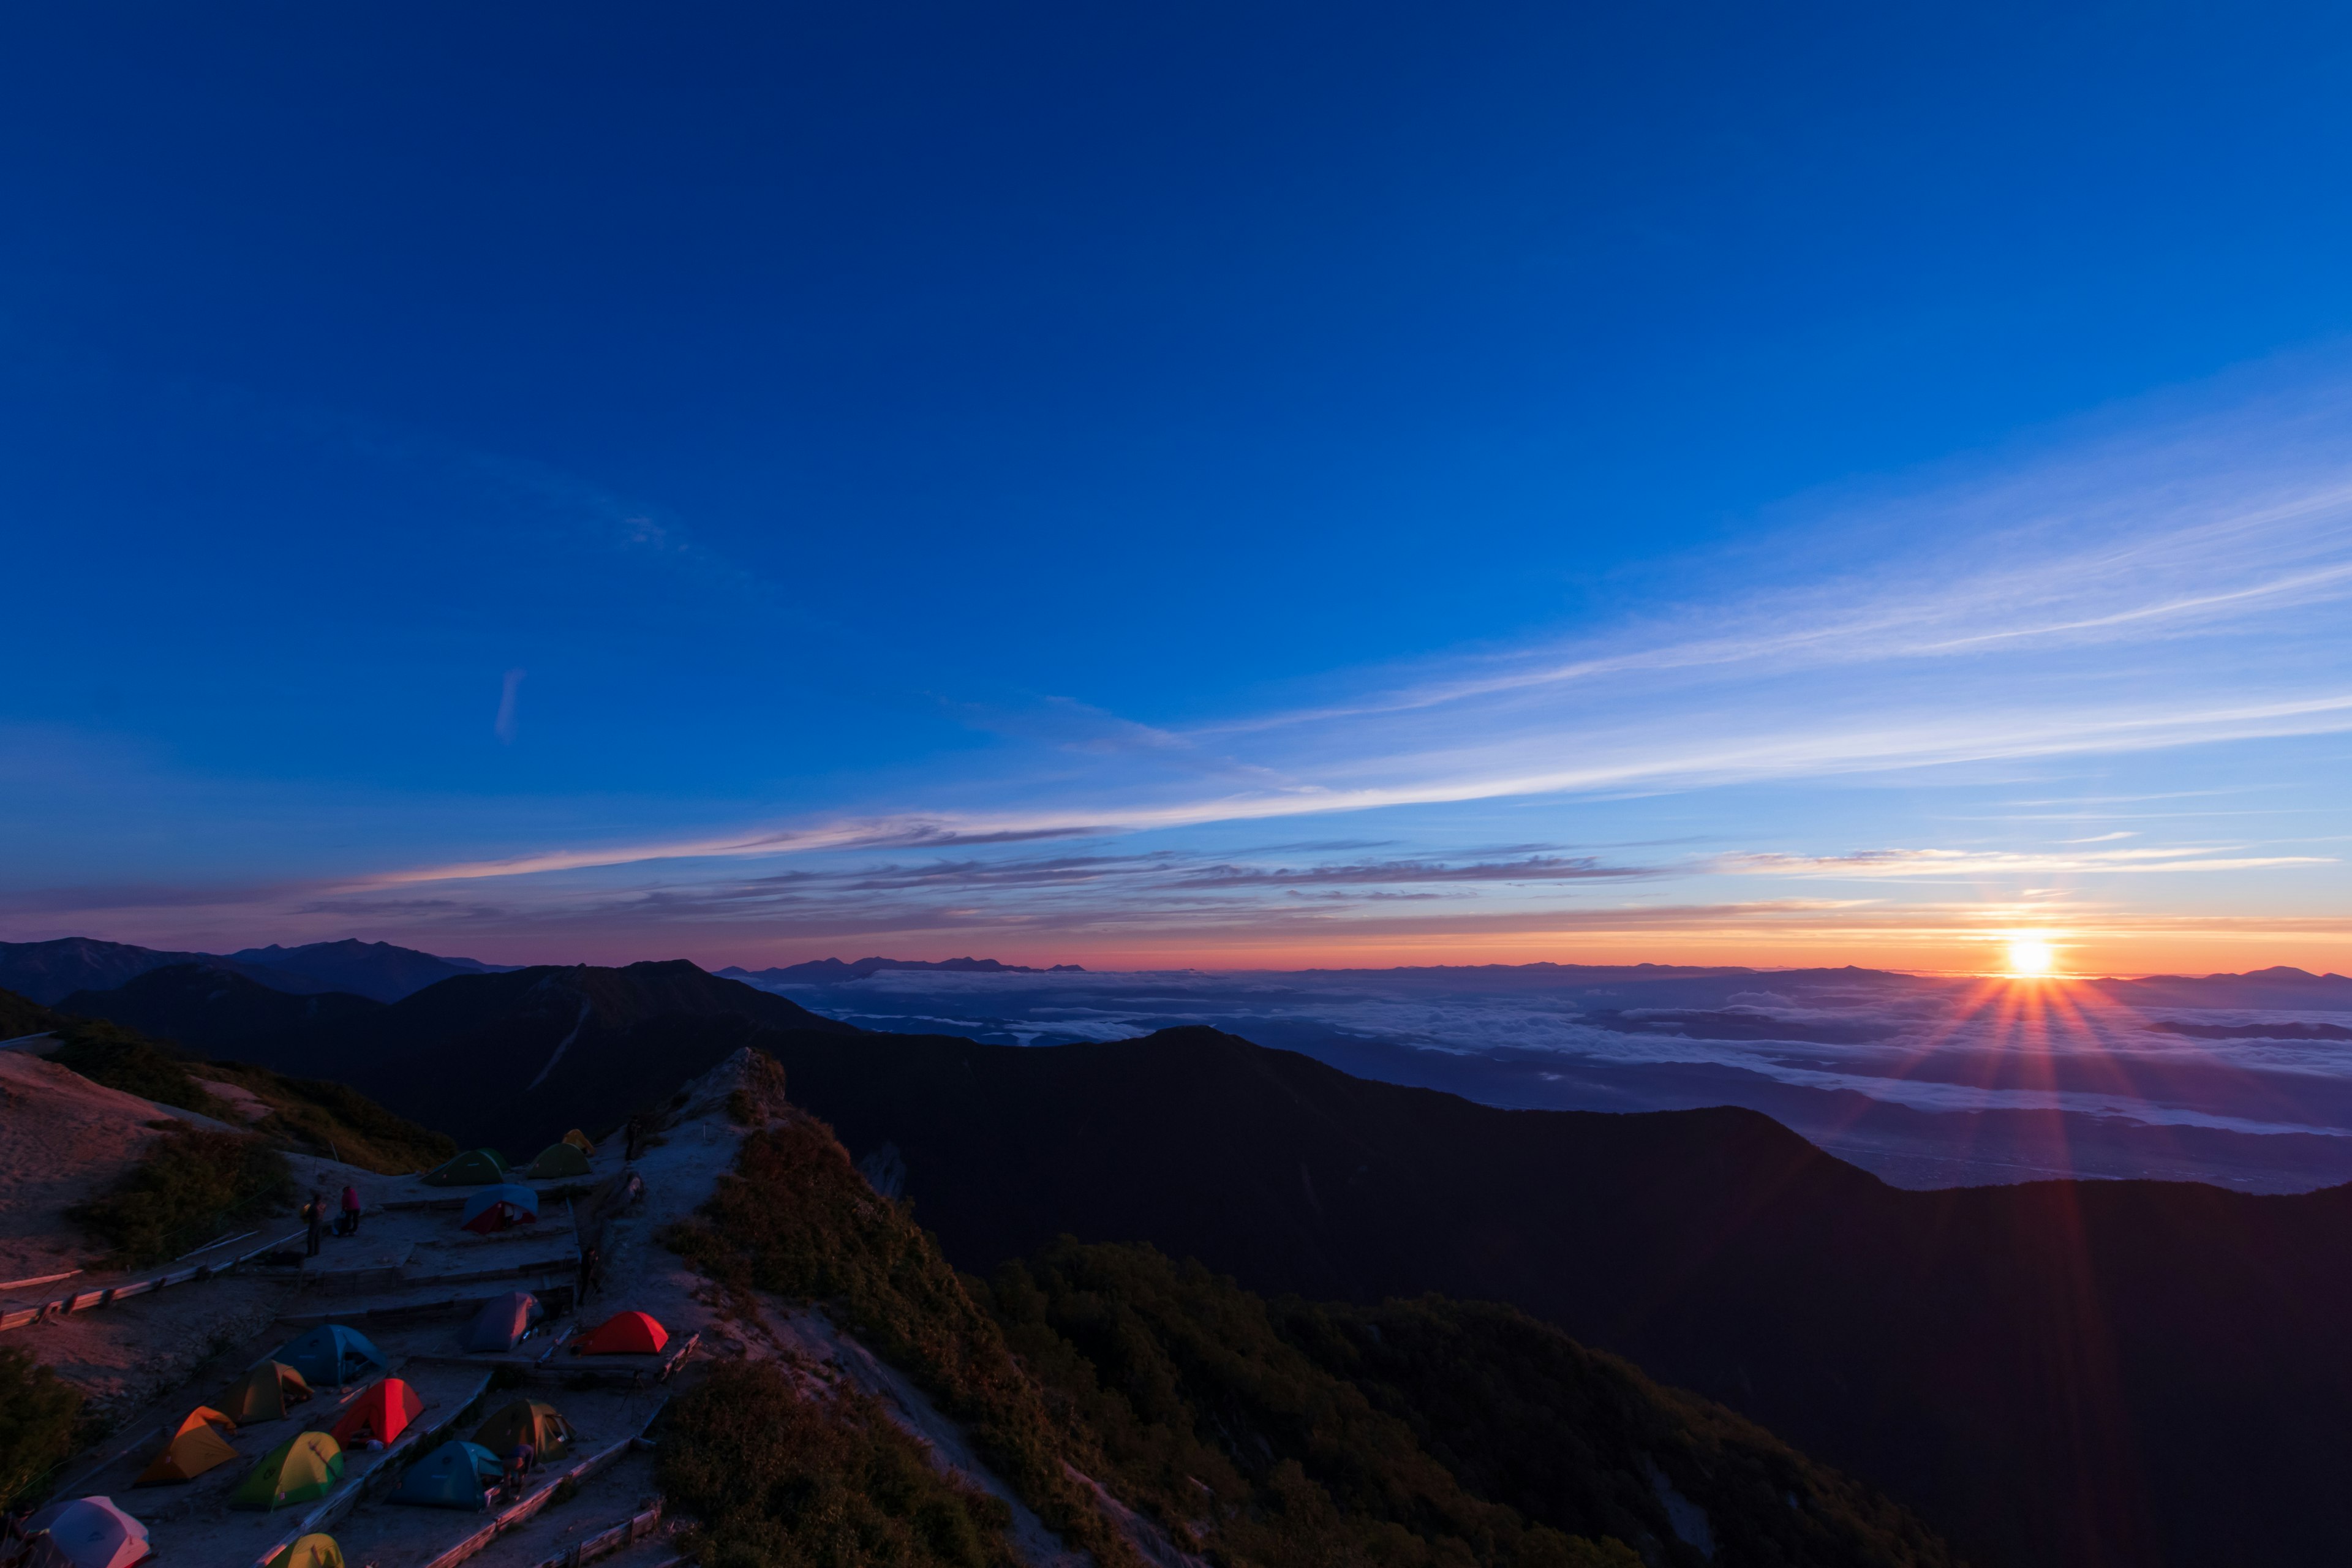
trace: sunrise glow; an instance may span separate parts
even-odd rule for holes
[[[2039,936],[2022,935],[2010,939],[2006,950],[2007,973],[2022,978],[2045,976],[2051,973],[2054,961],[2054,952],[2049,942]]]

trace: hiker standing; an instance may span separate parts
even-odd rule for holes
[[[627,1121],[625,1126],[625,1163],[633,1163],[638,1156],[641,1139],[641,1122],[639,1118],[633,1115]]]
[[[592,1291],[601,1281],[601,1256],[598,1247],[592,1244],[581,1249],[578,1263],[578,1286],[576,1295],[578,1302],[584,1303]]]
[[[326,1206],[322,1193],[314,1189],[310,1202],[303,1210],[303,1216],[307,1222],[307,1257],[315,1258],[320,1254],[326,1227]]]
[[[362,1205],[355,1185],[346,1184],[341,1194],[341,1209],[343,1235],[355,1236],[359,1227]]]

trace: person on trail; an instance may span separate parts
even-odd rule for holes
[[[578,1302],[584,1303],[592,1292],[601,1282],[601,1255],[598,1247],[592,1244],[582,1248],[578,1261],[578,1281],[576,1298]]]
[[[355,1185],[346,1184],[342,1192],[341,1204],[342,1234],[354,1237],[359,1227],[362,1205]]]
[[[634,1163],[638,1157],[642,1134],[642,1125],[639,1118],[633,1115],[627,1121],[625,1127],[625,1163]]]
[[[519,1441],[506,1455],[504,1482],[513,1500],[520,1500],[527,1485],[528,1474],[536,1458],[536,1448],[528,1439]]]
[[[322,1193],[314,1189],[310,1202],[303,1210],[303,1216],[307,1223],[307,1257],[316,1257],[320,1254],[326,1227],[326,1205]]]

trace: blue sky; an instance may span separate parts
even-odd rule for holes
[[[2086,967],[2352,966],[2342,779],[2352,747],[2352,132],[2339,109],[2352,25],[2336,8],[1554,7],[253,7],[85,9],[12,17],[0,55],[0,512],[13,590],[0,717],[0,931],[217,946],[361,934],[500,959],[690,955],[717,964],[872,951],[1131,963],[1641,957],[1968,967],[2009,929],[2053,930]]]

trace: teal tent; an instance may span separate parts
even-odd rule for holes
[[[276,1352],[274,1359],[295,1369],[312,1387],[342,1387],[389,1369],[385,1356],[372,1342],[356,1331],[339,1324],[324,1324],[308,1331]]]
[[[470,1442],[457,1440],[444,1444],[414,1465],[389,1499],[392,1502],[479,1510],[486,1506],[486,1492],[500,1480],[503,1464],[489,1449]]]
[[[429,1185],[481,1185],[503,1182],[509,1179],[509,1168],[505,1160],[494,1149],[477,1149],[461,1152],[427,1173],[421,1179]]]

